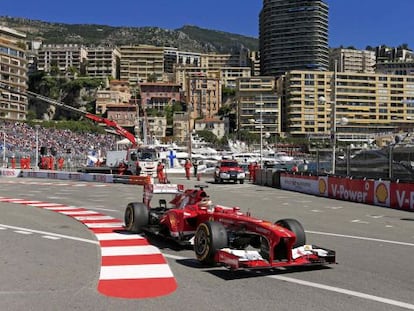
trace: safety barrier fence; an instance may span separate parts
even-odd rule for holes
[[[367,204],[414,212],[414,183],[360,178],[345,177],[341,177],[329,175],[315,175],[300,173],[294,173],[275,171],[269,170],[258,170],[256,174],[256,179],[254,183],[258,185],[272,187],[335,199]],[[41,171],[0,168],[0,175],[4,177],[25,177],[70,180],[109,183],[119,183],[137,185],[141,185],[150,184],[154,182],[151,176],[136,176],[104,174],[96,174],[42,170]]]
[[[334,175],[314,175],[302,173],[293,173],[268,170],[259,170],[256,175],[255,184],[259,185],[272,187],[335,199],[367,204],[414,212],[414,183],[377,179],[373,179],[333,176]]]
[[[47,170],[26,170],[16,169],[0,168],[0,175],[4,177],[21,177],[42,178],[49,179],[66,180],[83,181],[90,182],[113,183],[119,183],[135,185],[143,185],[153,183],[153,180],[151,176],[139,176],[123,175],[101,174],[95,174],[76,172],[55,171]]]

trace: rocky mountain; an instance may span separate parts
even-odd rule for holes
[[[222,53],[229,53],[238,51],[242,48],[247,48],[253,51],[258,50],[258,39],[251,37],[219,31],[200,28],[196,26],[184,26],[178,29],[172,30],[164,29],[156,27],[118,27],[105,25],[87,24],[73,24],[53,23],[16,17],[0,16],[0,25],[14,29],[24,33],[27,35],[28,40],[40,40],[45,43],[66,43],[90,45],[112,45],[116,46],[134,44],[146,44],[158,46],[165,46],[176,47],[181,50],[188,51],[209,53],[213,52]]]

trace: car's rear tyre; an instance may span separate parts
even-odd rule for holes
[[[199,225],[196,231],[194,241],[194,248],[197,259],[202,263],[206,265],[212,266],[216,264],[215,259],[215,254],[219,249],[224,248],[228,246],[228,239],[227,232],[225,228],[222,223],[211,221],[207,221]]]
[[[306,243],[306,236],[305,231],[303,227],[300,222],[295,219],[280,219],[282,220],[278,220],[275,224],[276,224],[287,229],[291,231],[295,234],[296,238],[296,240],[293,246],[293,248],[299,247],[305,245]]]
[[[142,232],[144,226],[148,225],[149,221],[149,214],[147,206],[145,204],[136,202],[132,202],[127,205],[124,215],[125,229],[131,232],[138,233]]]
[[[242,179],[238,182],[241,184],[244,184],[244,179]]]

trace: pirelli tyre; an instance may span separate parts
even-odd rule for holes
[[[125,226],[126,230],[134,233],[138,233],[142,232],[144,226],[148,225],[149,221],[149,214],[147,206],[144,203],[133,202],[128,204],[125,211],[124,218]]]
[[[303,227],[300,222],[295,219],[280,219],[282,220],[278,220],[275,224],[285,228],[291,231],[295,234],[296,238],[296,240],[293,246],[293,248],[299,247],[305,245],[306,243],[306,236],[305,231]]]
[[[199,261],[205,265],[212,266],[216,265],[215,259],[215,255],[218,250],[224,248],[228,246],[228,239],[227,232],[225,228],[222,223],[211,221],[207,221],[199,225],[196,231],[194,241],[194,248],[196,257]]]

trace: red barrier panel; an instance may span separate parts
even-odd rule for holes
[[[144,185],[151,184],[151,176],[130,176],[128,180],[129,185],[130,184],[139,185]]]
[[[328,177],[328,196],[336,199],[369,204],[374,204],[374,180],[360,180],[347,178],[333,177]]]

